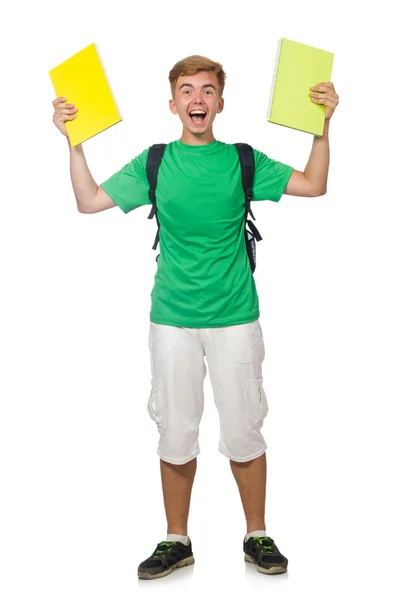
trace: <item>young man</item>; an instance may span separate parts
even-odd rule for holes
[[[206,374],[205,355],[221,425],[219,451],[228,458],[238,487],[246,519],[247,531],[243,544],[245,560],[256,564],[259,571],[270,574],[286,572],[288,562],[265,530],[266,444],[260,431],[268,408],[262,381],[264,345],[259,318],[258,297],[245,246],[245,201],[237,149],[214,139],[213,120],[223,110],[225,75],[221,64],[200,56],[191,56],[175,64],[169,75],[172,97],[169,103],[171,112],[179,117],[183,124],[182,138],[167,145],[159,170],[156,195],[160,228],[161,251],[151,297],[149,343],[153,378],[148,410],[160,433],[158,450],[167,523],[167,537],[138,568],[139,578],[152,579],[167,575],[175,568],[192,564],[194,560],[187,527],[191,493],[199,453],[198,432],[204,404],[203,383]],[[312,88],[311,101],[327,106],[323,136],[314,138],[311,154],[303,173],[270,158],[254,149],[255,171],[252,201],[267,200],[279,201],[283,194],[310,197],[326,194],[329,159],[328,125],[339,100],[332,83],[322,83]],[[148,148],[98,187],[87,166],[81,145],[72,148],[69,142],[72,182],[79,212],[92,213],[119,206],[125,213],[149,203],[146,167]],[[77,108],[58,97],[54,102],[54,123],[66,137],[65,121],[77,118]]]

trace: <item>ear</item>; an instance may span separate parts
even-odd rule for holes
[[[170,111],[174,114],[178,114],[176,108],[175,103],[173,99],[172,99],[170,100],[169,101],[169,105]]]
[[[221,98],[218,103],[218,108],[217,113],[221,113],[223,111],[224,105],[224,98]]]

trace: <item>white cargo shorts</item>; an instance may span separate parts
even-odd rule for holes
[[[219,452],[234,461],[245,462],[261,456],[266,450],[267,446],[260,430],[268,410],[268,405],[262,382],[262,368],[265,352],[262,330],[258,319],[250,323],[216,328],[189,328],[150,323],[149,342],[152,374],[151,389],[147,408],[150,416],[156,423],[160,437],[157,453],[164,461],[178,465],[187,463],[200,453],[199,440],[199,427],[204,407],[204,393],[203,384],[207,371],[204,359],[206,357],[215,403],[219,414],[220,424]]]

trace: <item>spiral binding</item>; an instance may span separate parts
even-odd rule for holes
[[[278,42],[278,44],[274,68],[272,84],[270,94],[268,112],[267,119],[270,120],[273,106],[274,95],[277,81],[278,72],[280,56],[283,42],[283,37]]]

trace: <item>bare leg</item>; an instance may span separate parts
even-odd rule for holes
[[[257,530],[265,530],[266,475],[267,470],[266,453],[261,456],[251,461],[241,463],[230,460],[231,469],[239,489],[245,515],[247,526],[247,533]]]
[[[190,501],[192,488],[197,466],[197,458],[195,458],[184,465],[175,465],[166,462],[160,459],[160,466],[165,509],[167,521],[167,533],[173,533],[186,536],[187,532],[188,517],[190,505]]]

